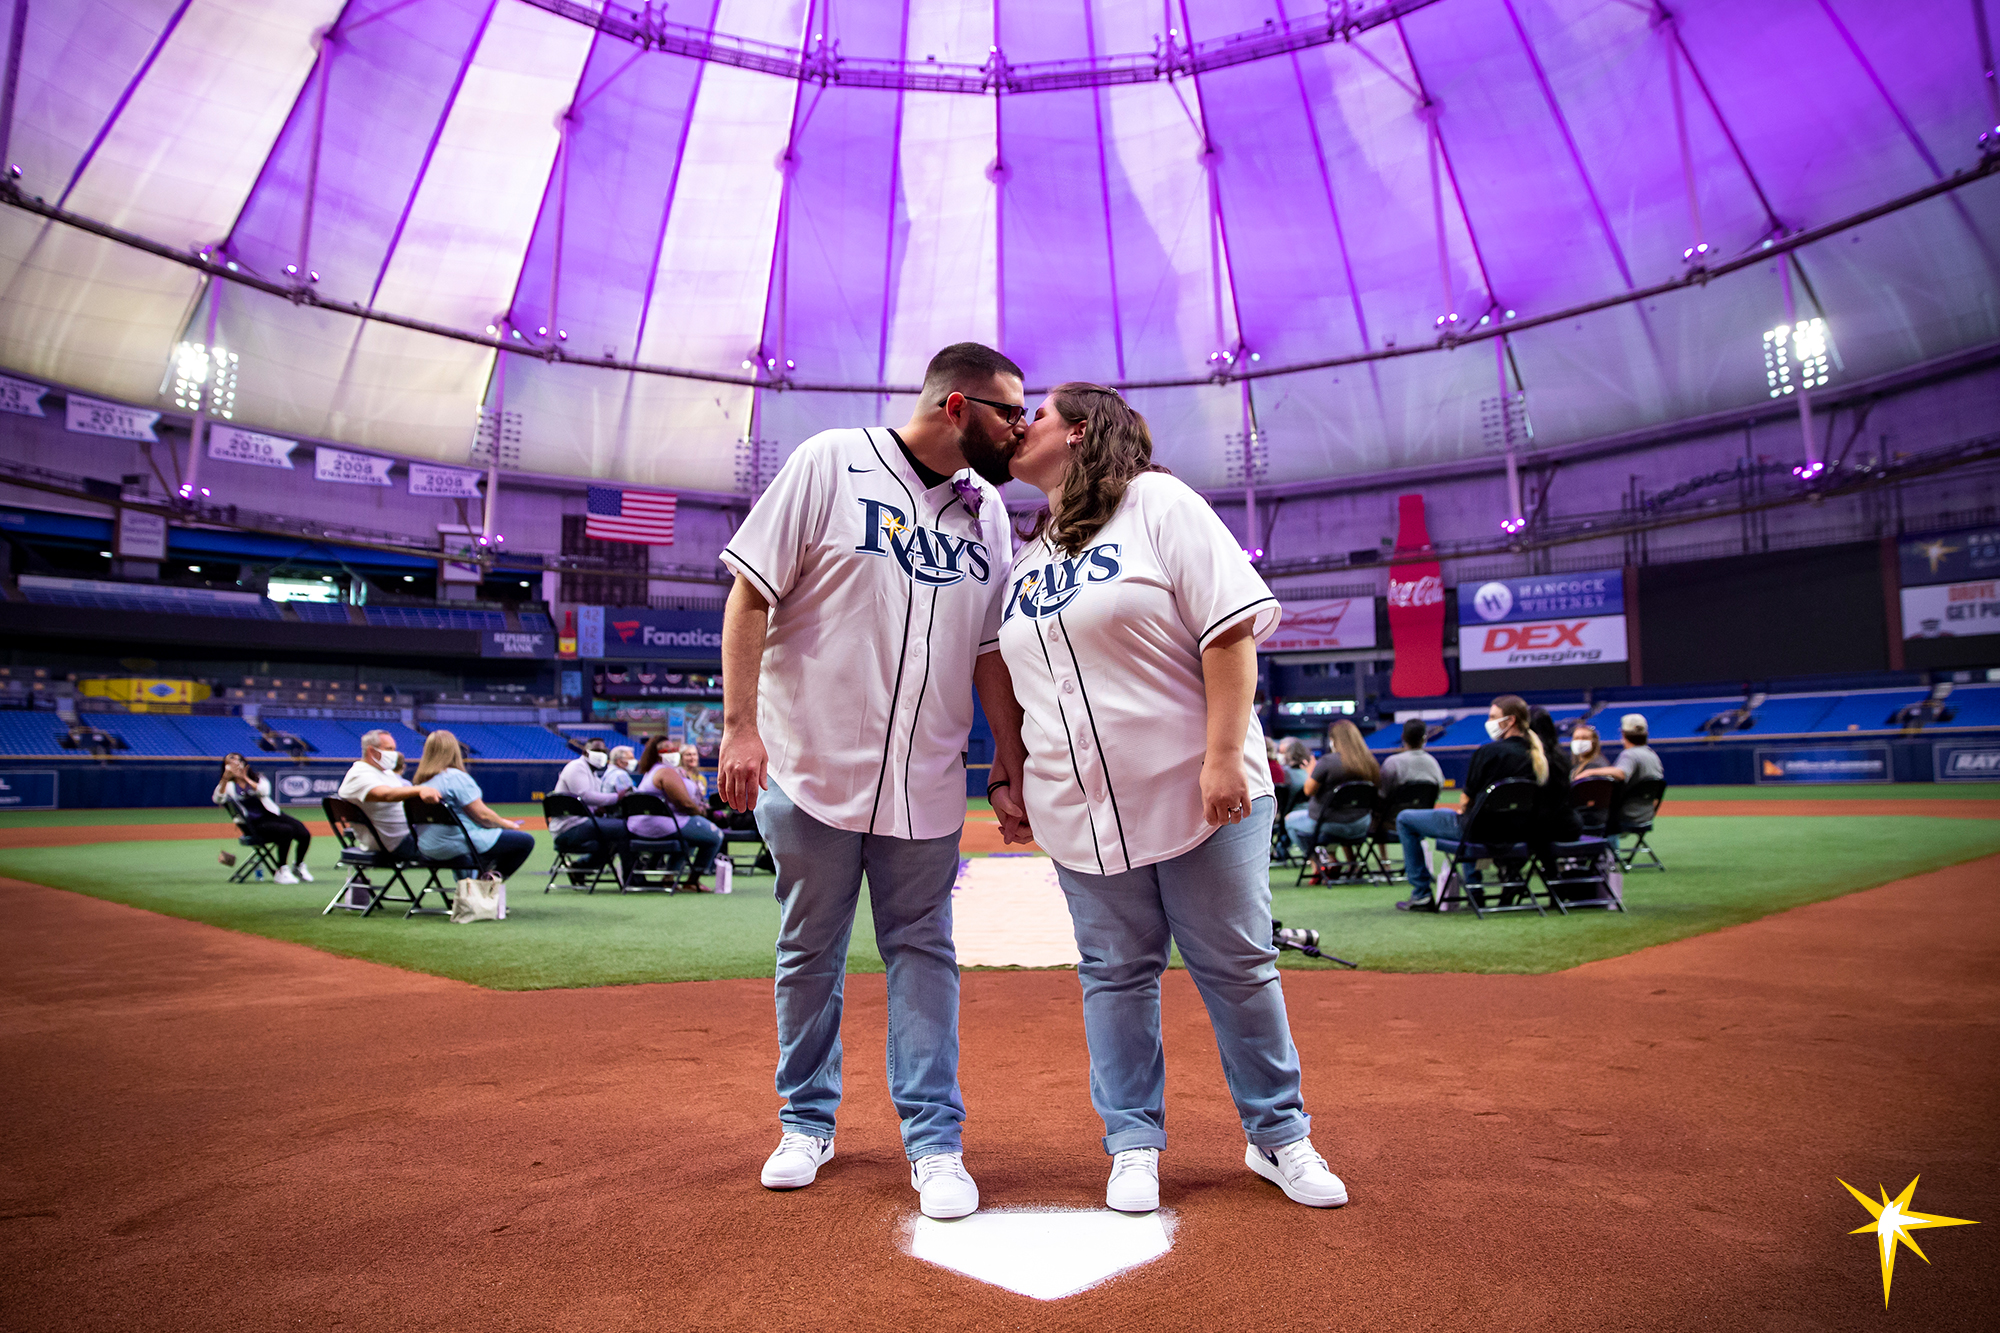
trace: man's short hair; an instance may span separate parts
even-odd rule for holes
[[[1648,727],[1646,718],[1642,715],[1635,713],[1621,716],[1620,724],[1621,736],[1636,736],[1642,744],[1648,736]]]
[[[1413,750],[1423,748],[1427,738],[1428,726],[1422,719],[1408,719],[1403,726],[1402,742],[1405,747]]]
[[[949,345],[935,354],[927,367],[922,390],[922,399],[927,404],[938,405],[953,391],[963,392],[967,386],[977,387],[995,376],[1008,375],[1024,380],[1024,374],[1018,365],[1001,353],[987,346],[972,342]]]
[[[601,739],[591,738],[585,742],[583,748],[585,752],[608,752],[607,747]]]
[[[364,732],[361,737],[363,748],[374,748],[378,749],[391,748],[395,743],[393,735],[385,730],[377,728]]]

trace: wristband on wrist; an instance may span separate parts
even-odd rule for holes
[[[1002,779],[989,784],[987,788],[987,795],[990,797],[993,792],[999,788],[1012,785],[1010,780]]]

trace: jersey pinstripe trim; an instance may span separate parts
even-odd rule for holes
[[[1094,854],[1098,863],[1098,871],[1100,875],[1107,873],[1103,864],[1102,841],[1096,829],[1094,817],[1088,801],[1088,791],[1081,774],[1070,735],[1067,715],[1058,696],[1056,700],[1058,715],[1062,722],[1062,732],[1079,793],[1085,798],[1084,812],[1091,831]],[[1052,682],[1056,679],[1055,669],[1043,635],[1038,632],[1035,637],[1040,647]]]
[[[915,587],[913,583],[908,585],[903,635],[898,655],[897,672],[890,699],[877,785],[871,805],[868,832],[874,833],[883,788],[889,771],[889,761],[896,730],[896,711],[906,667],[913,610]],[[907,486],[882,455],[870,432],[864,429],[863,434],[882,467],[902,488],[914,512],[919,509]],[[906,812],[909,800],[906,782]],[[912,725],[912,745],[916,728]]]
[[[749,575],[769,602],[774,605],[782,600],[768,580],[753,564],[732,548],[725,547],[721,554],[728,556],[740,566],[742,572]]]
[[[1267,596],[1255,600],[1227,613],[1212,623],[1197,639],[1198,647],[1205,649],[1212,637],[1241,618],[1245,613],[1267,604],[1274,606],[1281,605],[1274,596]]]
[[[1098,732],[1083,670],[1062,617],[1059,613],[1055,618],[1063,634],[1064,644],[1070,655],[1096,750],[1098,763],[1104,774],[1106,791],[1112,808],[1126,870],[1131,870],[1131,854],[1126,838],[1113,780],[1102,737]]]

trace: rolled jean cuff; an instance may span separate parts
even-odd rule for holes
[[[1272,1151],[1310,1136],[1311,1116],[1301,1113],[1290,1126],[1247,1136],[1252,1146],[1265,1151]]]
[[[949,1140],[939,1139],[906,1145],[906,1157],[909,1162],[914,1163],[924,1157],[946,1153],[962,1153],[962,1138],[957,1135],[952,1135]]]
[[[1167,1145],[1167,1137],[1163,1129],[1146,1126],[1123,1130],[1116,1134],[1105,1136],[1103,1140],[1106,1154],[1113,1156],[1120,1152],[1136,1149],[1150,1148],[1164,1150]]]
[[[835,1126],[829,1123],[824,1125],[804,1123],[788,1115],[780,1115],[781,1130],[788,1132],[795,1132],[829,1140],[835,1138]]]

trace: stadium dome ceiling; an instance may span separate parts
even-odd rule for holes
[[[520,468],[723,491],[746,489],[745,438],[789,446],[819,426],[883,419],[938,345],[970,337],[1004,346],[1039,386],[1078,377],[1134,385],[1164,460],[1197,485],[1240,476],[1243,431],[1255,422],[1272,483],[1459,459],[1487,451],[1503,373],[1545,444],[1766,401],[1762,335],[1786,319],[1781,262],[1759,247],[1930,188],[1935,195],[1798,248],[1792,273],[1798,317],[1826,316],[1836,379],[1867,375],[2000,338],[2000,185],[1945,188],[1998,118],[1974,29],[1982,0],[1685,0],[1367,0],[1346,4],[1227,0],[684,0],[638,7],[564,0],[29,0],[7,151],[24,206],[0,208],[0,362],[16,373],[169,409],[175,346],[206,334],[238,356],[234,425],[463,462],[482,401],[519,415]],[[1697,245],[1726,276],[1632,299],[1687,274]],[[210,289],[198,253],[235,271]]]

